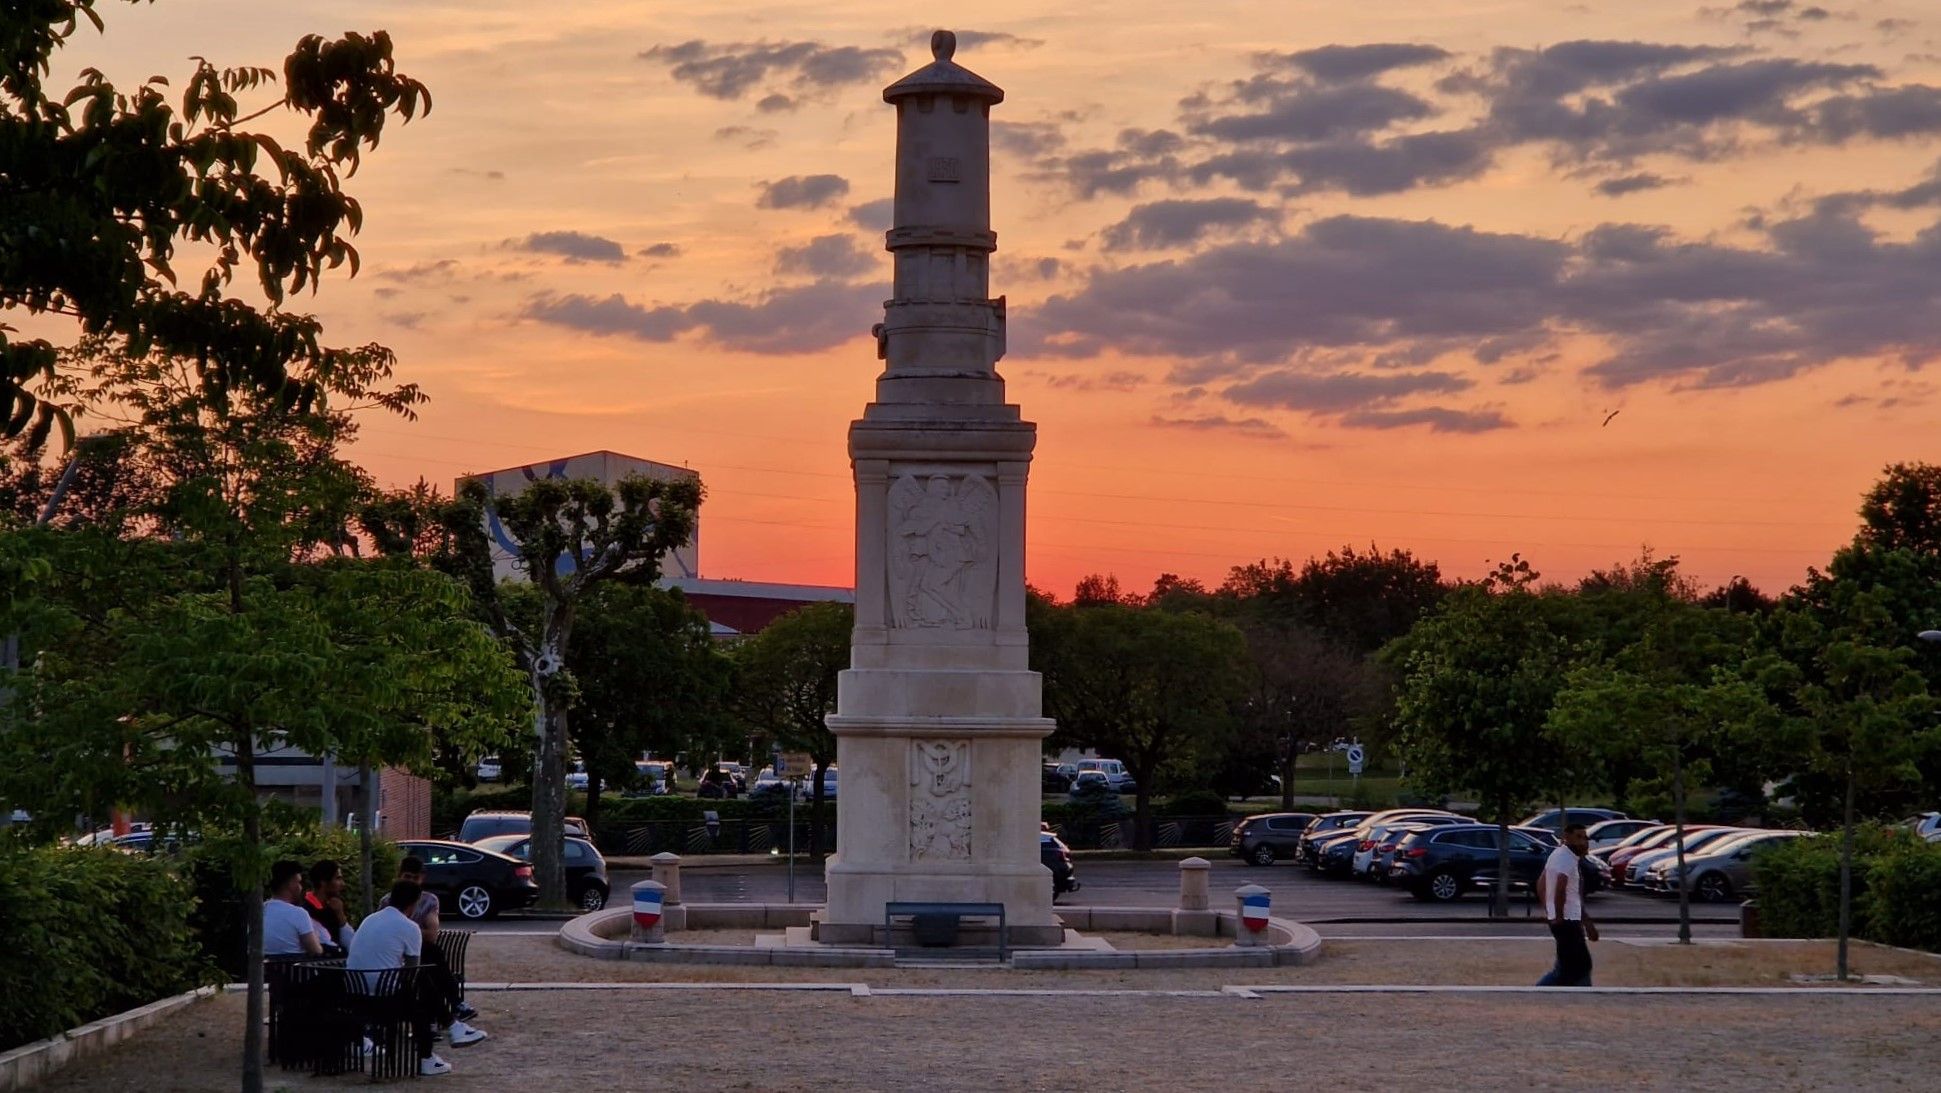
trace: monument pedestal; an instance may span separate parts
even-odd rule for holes
[[[1041,682],[1028,664],[1023,563],[1026,477],[1037,431],[1006,398],[995,364],[1004,352],[1005,302],[989,295],[989,258],[997,243],[989,224],[989,109],[1004,97],[998,88],[953,62],[954,36],[939,31],[932,44],[935,61],[884,90],[898,117],[894,226],[884,240],[894,259],[893,295],[876,330],[879,357],[886,362],[873,400],[849,432],[857,500],[856,610],[851,667],[840,675],[837,709],[826,721],[837,740],[839,850],[827,863],[828,903],[816,925],[817,941],[840,944],[884,944],[885,904],[896,902],[1002,903],[1012,944],[1053,946],[1063,941],[1039,847],[1042,742],[1054,725],[1041,716]]]

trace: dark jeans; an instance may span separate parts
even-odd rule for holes
[[[1556,944],[1556,965],[1537,982],[1537,986],[1590,986],[1593,963],[1581,920],[1566,920],[1549,926]]]
[[[448,1025],[463,999],[443,949],[435,940],[423,945],[419,978],[421,996],[433,1002],[440,1026]]]

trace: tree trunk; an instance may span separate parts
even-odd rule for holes
[[[1507,918],[1509,914],[1510,860],[1510,838],[1507,820],[1500,818],[1507,815],[1507,809],[1499,810],[1498,835],[1497,878],[1492,895],[1491,917]]]
[[[1133,845],[1136,850],[1151,850],[1152,838],[1152,826],[1150,820],[1151,790],[1146,779],[1140,778],[1135,796]]]
[[[1837,957],[1837,978],[1844,982],[1849,978],[1849,940],[1851,923],[1852,889],[1851,883],[1854,825],[1855,795],[1855,777],[1851,755],[1846,762],[1846,779],[1843,812],[1843,825],[1840,864]]]
[[[372,913],[376,903],[374,869],[374,828],[377,795],[375,785],[375,775],[372,764],[367,761],[359,764],[361,809],[362,818],[359,835],[361,888],[359,911],[360,920]]]
[[[1297,740],[1291,730],[1286,737],[1282,766],[1281,810],[1285,812],[1294,810],[1294,792],[1295,772],[1298,755]]]
[[[1691,944],[1690,894],[1686,868],[1684,840],[1687,812],[1686,800],[1687,796],[1682,760],[1682,748],[1674,746],[1673,753],[1674,779],[1673,785],[1674,803],[1676,869],[1679,905],[1679,921],[1678,940],[1680,944]]]
[[[566,738],[565,711],[558,708],[549,691],[548,681],[535,677],[537,746],[532,793],[532,834],[531,857],[535,880],[539,886],[539,905],[549,908],[564,908],[566,900],[562,853],[565,809],[565,766]]]
[[[261,1093],[263,1086],[264,1015],[265,997],[264,942],[262,925],[264,904],[263,887],[257,868],[261,844],[260,809],[255,798],[253,737],[248,733],[241,733],[235,743],[237,778],[247,796],[247,804],[243,819],[243,859],[236,863],[236,880],[241,890],[245,933],[246,1019],[243,1041],[243,1070],[241,1087],[244,1093]]]
[[[597,769],[589,762],[587,771],[588,779],[583,817],[589,829],[589,838],[592,830],[597,830],[599,822],[600,802],[604,781]]]

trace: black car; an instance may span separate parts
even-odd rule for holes
[[[1373,814],[1368,811],[1347,810],[1319,815],[1306,827],[1298,840],[1293,858],[1297,861],[1314,865],[1310,855],[1310,849],[1316,841],[1327,835],[1351,829]]]
[[[479,920],[494,916],[502,911],[527,907],[536,900],[539,890],[530,865],[508,855],[461,842],[438,840],[414,840],[398,843],[402,854],[419,857],[426,865],[424,888],[439,896],[441,913],[453,913],[467,920]]]
[[[1077,890],[1080,886],[1075,877],[1075,870],[1068,847],[1054,834],[1048,831],[1040,831],[1041,861],[1051,872],[1053,881],[1053,900],[1065,893]]]
[[[565,879],[570,900],[583,911],[589,912],[603,909],[610,895],[610,881],[606,862],[595,846],[583,838],[569,837],[564,840],[563,859]],[[527,862],[531,860],[531,840],[529,836],[505,835],[483,839],[475,845]]]
[[[1062,768],[1061,764],[1053,763],[1042,764],[1041,789],[1042,793],[1066,793],[1072,787],[1073,775]]]
[[[1493,824],[1457,824],[1411,832],[1399,843],[1389,875],[1392,882],[1410,890],[1418,899],[1445,902],[1455,900],[1471,889],[1492,881],[1497,873],[1500,830]],[[1511,880],[1517,885],[1533,885],[1541,872],[1551,848],[1521,831],[1509,831]]]
[[[1270,866],[1277,860],[1294,858],[1302,835],[1317,818],[1314,814],[1293,812],[1254,815],[1237,821],[1230,836],[1228,853],[1256,866]]]
[[[1309,845],[1309,868],[1326,876],[1347,877],[1352,875],[1354,857],[1361,843],[1360,833],[1353,829],[1326,833]]]
[[[489,837],[513,834],[528,835],[532,829],[532,817],[530,811],[498,810],[477,810],[467,815],[455,841],[472,844]],[[583,818],[568,815],[564,819],[564,833],[569,836],[588,837],[588,826]]]

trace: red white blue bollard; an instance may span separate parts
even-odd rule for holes
[[[1261,946],[1269,943],[1268,930],[1271,914],[1271,893],[1259,885],[1246,885],[1236,890],[1237,911],[1234,943],[1238,946]]]
[[[665,941],[664,926],[662,916],[665,893],[665,886],[654,880],[643,880],[632,885],[632,940],[640,943],[659,944]]]

